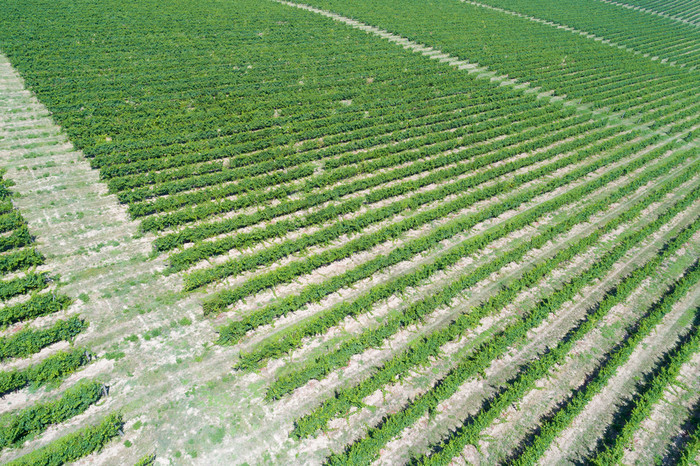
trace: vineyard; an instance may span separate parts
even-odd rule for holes
[[[700,455],[700,1],[614,0],[321,0],[87,1],[7,0],[0,3],[0,383],[0,461],[11,464],[449,464],[696,464]]]
[[[37,250],[25,220],[13,205],[11,182],[3,177],[0,183],[0,201],[2,205],[2,280],[0,284],[0,293],[3,304],[0,313],[4,334],[0,339],[0,360],[5,366],[0,375],[0,394],[4,397],[24,389],[34,391],[41,387],[48,387],[46,391],[50,394],[62,380],[91,362],[93,355],[86,349],[78,346],[46,356],[42,360],[26,363],[28,359],[50,345],[64,341],[73,342],[77,336],[86,330],[88,323],[74,314],[64,319],[55,319],[50,322],[40,322],[42,316],[50,316],[65,310],[72,303],[69,297],[56,292],[51,275],[46,272],[37,272],[37,267],[44,264],[45,258]],[[84,412],[106,395],[107,387],[100,382],[84,379],[63,390],[59,397],[47,402],[27,402],[25,407],[5,412],[0,419],[0,450],[22,444],[27,437],[43,432],[50,426],[70,419]],[[99,448],[115,435],[121,424],[121,419],[118,414],[105,419],[101,425],[73,435],[75,439],[70,449],[63,448],[52,451],[48,448],[35,450],[32,454],[18,459],[14,464],[57,464],[84,456]]]

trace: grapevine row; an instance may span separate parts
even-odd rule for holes
[[[494,399],[490,400],[486,408],[470,419],[436,448],[434,454],[416,459],[418,463],[429,464],[448,464],[454,456],[458,455],[466,445],[478,441],[478,435],[497,415],[533,387],[536,381],[548,374],[554,365],[562,362],[576,343],[589,333],[614,306],[625,301],[651,273],[658,268],[662,261],[670,256],[669,251],[675,252],[687,242],[700,227],[700,221],[696,220],[692,225],[683,230],[664,247],[659,255],[629,274],[616,286],[605,294],[602,300],[588,312],[586,316],[559,341],[556,346],[543,354],[524,371],[520,372]],[[629,357],[642,339],[646,336],[671,309],[671,305],[687,294],[690,288],[700,280],[700,270],[697,260],[663,297],[648,309],[643,318],[633,325],[633,330],[619,348],[615,348],[605,364],[605,369],[598,372],[598,384],[590,382],[575,400],[576,408],[581,409],[609,378]],[[567,420],[572,420],[573,410],[565,411]],[[520,464],[532,464],[532,457]],[[561,416],[558,420],[559,426],[566,416]],[[544,442],[539,442],[538,449],[542,448]]]
[[[99,424],[86,427],[65,436],[49,444],[15,460],[9,462],[7,466],[46,466],[62,464],[72,462],[93,452],[98,451],[112,439],[121,434],[124,424],[121,414],[113,413],[105,417]]]
[[[384,363],[372,376],[355,386],[342,390],[312,413],[297,421],[293,434],[298,436],[309,435],[325,425],[332,418],[349,410],[352,405],[417,364],[436,356],[441,346],[459,336],[465,331],[477,324],[481,317],[497,312],[505,307],[522,291],[535,284],[550,270],[546,261],[525,274],[522,280],[504,288],[483,304],[459,316],[452,325],[434,332]],[[691,194],[671,208],[665,215],[625,238],[613,249],[558,290],[549,296],[519,321],[512,323],[496,336],[480,345],[469,359],[469,372],[461,372],[465,376],[485,369],[493,360],[526,335],[527,331],[537,326],[550,314],[593,279],[603,276],[625,253],[642,239],[658,229],[667,221],[698,197]],[[590,247],[602,236],[603,230],[598,230],[558,253],[552,263],[554,267],[562,261]],[[613,220],[610,226],[615,227],[621,224]],[[634,210],[629,214],[632,218],[635,214]]]
[[[61,351],[45,358],[40,362],[23,369],[14,369],[0,372],[0,395],[2,395],[19,390],[27,386],[35,387],[60,380],[89,363],[92,358],[92,354],[83,348],[76,348],[69,351]]]
[[[628,146],[587,164],[560,177],[506,198],[499,203],[474,214],[459,218],[433,230],[430,234],[409,242],[393,250],[389,255],[375,258],[359,267],[377,270],[407,259],[434,246],[441,241],[484,221],[496,217],[509,210],[514,209],[539,196],[578,180],[604,166],[621,160],[631,152],[642,148],[654,141],[655,137]],[[379,235],[352,241],[335,251],[331,250],[252,278],[234,290],[223,290],[204,303],[205,314],[222,309],[251,294],[284,282],[351,254],[378,244]],[[595,152],[591,148],[560,160],[549,166],[545,166],[516,177],[508,183],[499,183],[442,205],[432,210],[412,217],[384,229],[384,235],[390,238],[421,224],[441,218],[448,214],[505,192],[552,171],[578,161],[585,160]],[[534,220],[535,215],[546,213],[545,207],[540,208],[529,212],[529,220],[521,225],[516,223],[524,214],[506,222],[497,234],[506,235],[508,230],[517,229]],[[575,196],[585,192],[578,188],[543,205],[552,210],[561,206],[556,203],[575,201]],[[621,176],[623,171],[617,170],[602,175],[600,179],[586,185],[600,187],[600,180],[614,179],[611,173]],[[206,271],[196,276],[200,285],[210,277],[211,272]],[[485,239],[483,234],[470,241],[474,244]],[[193,288],[189,279],[186,287]]]
[[[410,286],[414,286],[438,271],[455,263],[460,259],[481,249],[494,240],[501,238],[530,224],[546,214],[573,202],[624,175],[637,169],[655,158],[656,154],[650,152],[627,164],[607,172],[599,177],[515,216],[502,223],[466,240],[431,262],[410,273],[375,288],[365,295],[351,303],[342,303],[308,320],[283,336],[266,342],[254,351],[242,355],[238,366],[242,368],[253,368],[270,358],[279,356],[301,344],[302,338],[322,333],[348,316],[354,316],[367,311],[369,306],[380,299],[384,299]],[[456,220],[434,230],[429,235],[411,241],[384,257],[372,261],[391,260],[399,254],[423,250],[433,241],[437,243],[443,236],[449,237],[486,219],[494,217],[511,207],[516,207],[525,201],[569,183],[593,171],[599,163],[604,166],[623,157],[624,151],[615,153],[572,172],[563,177],[551,180],[543,187],[538,187],[515,196],[510,200],[476,214],[472,214]]]
[[[42,432],[51,425],[60,423],[81,413],[101,399],[105,393],[105,388],[103,384],[96,382],[82,381],[65,391],[59,399],[49,402],[35,404],[27,408],[11,413],[9,422],[0,425],[0,449],[19,444],[28,436]]]
[[[651,380],[635,393],[632,399],[626,407],[626,414],[624,421],[615,425],[615,433],[611,442],[606,445],[602,451],[589,460],[594,464],[603,465],[619,463],[622,458],[625,448],[629,443],[634,433],[649,415],[654,404],[662,398],[666,389],[678,375],[683,364],[687,362],[700,346],[700,335],[697,331],[700,327],[700,308],[697,308],[698,313],[687,333],[682,336],[678,344],[666,353],[657,364],[658,368],[650,376]],[[610,440],[608,435],[605,440]]]
[[[682,160],[684,154],[675,160],[650,170],[606,197],[588,205],[575,215],[556,225],[551,226],[535,237],[491,262],[464,274],[441,290],[410,305],[399,314],[388,319],[377,329],[367,330],[343,343],[339,348],[277,379],[268,389],[267,398],[276,399],[302,385],[312,378],[318,379],[329,373],[333,369],[347,364],[352,356],[371,347],[378,347],[381,343],[400,329],[420,321],[430,312],[442,306],[448,305],[460,292],[474,285],[509,263],[520,260],[529,250],[539,248],[552,239],[563,234],[623,197],[635,191]],[[652,203],[657,202],[667,193],[692,178],[698,167],[697,163],[681,174],[665,183],[645,197],[631,205],[629,209],[559,252],[552,258],[547,258],[535,264],[520,278],[503,289],[485,304],[462,314],[447,327],[426,337],[426,341],[412,345],[407,360],[411,360],[411,365],[417,364],[417,358],[423,361],[436,355],[440,347],[476,324],[486,315],[502,308],[506,302],[524,289],[530,287],[564,261],[568,260],[594,244],[602,235],[631,220]],[[381,372],[374,375],[369,383],[371,387],[380,386],[380,380],[390,381],[396,374],[399,367],[408,363],[387,363],[394,368],[390,372]],[[356,391],[352,398],[358,399],[372,392],[372,388],[362,388],[362,396]],[[329,405],[337,402],[331,401],[323,405],[325,410]],[[405,358],[403,354],[396,357],[395,361]]]

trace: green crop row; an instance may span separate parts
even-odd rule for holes
[[[25,357],[38,352],[42,349],[51,344],[61,341],[70,341],[87,328],[88,324],[82,319],[74,315],[66,320],[58,320],[51,327],[44,329],[38,329],[26,328],[9,336],[0,337],[0,361],[4,361],[8,359]]]
[[[600,465],[618,464],[621,460],[624,450],[641,424],[649,415],[654,404],[664,396],[666,390],[679,374],[681,368],[700,347],[700,308],[696,308],[697,314],[690,328],[676,345],[663,355],[656,364],[656,368],[650,376],[651,380],[638,389],[626,407],[626,417],[619,422],[614,423],[611,427],[615,431],[611,442],[605,444],[604,449],[588,460],[593,464]],[[607,434],[605,440],[611,440]]]
[[[633,106],[658,100],[654,93],[644,94],[649,80],[645,75],[652,73],[655,78],[671,77],[665,89],[671,94],[681,92],[686,85],[698,86],[698,71],[670,67],[641,55],[635,55],[557,28],[457,1],[445,1],[392,0],[345,2],[338,0],[311,0],[304,3],[353,18],[481,65],[508,76],[574,100],[580,99],[599,108],[617,106],[629,116],[640,114],[631,111]],[[594,23],[604,37],[641,47],[646,51],[663,53],[663,49],[640,44],[650,37],[637,34],[641,27],[646,29],[650,20],[654,25],[649,34],[657,38],[655,45],[670,40],[667,57],[690,66],[700,64],[700,56],[697,52],[698,32],[691,26],[681,26],[682,32],[674,24],[662,19],[639,18],[636,13],[627,12],[591,1],[585,1],[586,7],[556,9],[544,1],[519,1],[515,3],[501,0],[492,0],[505,7],[540,14],[545,10],[551,19],[572,22],[584,28]],[[612,89],[600,89],[593,83],[602,77],[618,78],[627,75],[631,81],[615,94],[604,94]],[[686,42],[687,51],[676,53],[673,44]],[[588,84],[576,85],[571,75],[579,77]],[[586,14],[590,9],[600,10],[607,14]],[[509,34],[490,34],[495,30],[508,30]],[[569,0],[567,4],[580,2]],[[535,44],[548,44],[541,47]]]
[[[5,274],[20,270],[24,270],[43,264],[45,259],[40,253],[33,248],[26,248],[18,251],[14,251],[7,254],[0,255],[0,273]]]
[[[491,138],[497,138],[501,130],[494,130],[468,136],[468,141],[462,139],[456,147],[474,145],[468,149],[463,149],[450,155],[439,156],[427,163],[420,163],[420,170],[413,169],[409,170],[404,169],[343,184],[323,193],[317,193],[304,200],[291,204],[292,208],[277,206],[266,210],[258,216],[243,216],[203,225],[158,238],[154,244],[157,250],[168,250],[185,243],[200,241],[209,237],[229,232],[273,217],[308,208],[330,201],[335,200],[352,193],[377,187],[389,181],[400,180],[400,176],[407,176],[475,159],[471,164],[483,165],[483,157],[490,152],[500,150],[502,155],[485,156],[495,161],[503,159],[521,149],[525,150],[532,145],[542,144],[530,140],[547,133],[537,128],[527,130],[523,127],[518,126],[523,132],[509,135],[504,139],[482,143]],[[451,176],[457,176],[466,172],[462,164],[434,172],[414,181],[407,180],[369,193],[364,197],[364,202],[371,203],[390,197],[403,194]],[[434,145],[419,150],[420,158],[427,158],[450,149],[439,145]],[[323,214],[323,210],[309,215],[309,220]],[[307,220],[299,222],[299,227],[312,224]],[[562,132],[575,131],[575,126]],[[330,209],[336,208],[342,211],[342,207],[329,206]],[[261,199],[266,199],[269,195],[265,193]],[[200,247],[211,247],[203,243]],[[550,133],[549,138],[555,136]],[[475,158],[482,155],[482,159]],[[547,123],[540,120],[541,124]],[[348,200],[352,203],[357,201]]]
[[[596,153],[592,150],[583,150],[549,165],[528,172],[505,182],[501,182],[461,197],[387,227],[377,234],[353,240],[337,249],[325,251],[250,279],[235,289],[221,291],[204,303],[205,314],[220,310],[244,297],[292,279],[371,247],[387,239],[394,238],[416,227],[438,219],[481,201],[511,190],[527,182],[535,180],[548,173],[587,158]],[[476,213],[449,222],[433,230],[430,234],[408,242],[385,256],[377,257],[359,267],[378,270],[407,259],[434,246],[440,242],[491,218],[496,217],[541,195],[568,184],[608,164],[619,160],[652,142],[653,138],[632,144],[606,157],[600,158],[561,177],[550,180],[543,184],[515,194],[497,204],[485,208]],[[227,275],[225,267],[186,276],[186,288],[191,289]],[[507,222],[508,228],[515,228],[513,222]],[[614,145],[608,140],[603,145],[609,147]],[[505,228],[500,234],[506,234]],[[484,240],[483,234],[479,239]]]
[[[0,372],[0,395],[2,395],[19,390],[27,386],[35,387],[60,381],[67,376],[90,362],[92,354],[83,348],[76,348],[69,351],[61,351],[46,358],[40,362],[23,369],[16,369]]]
[[[361,334],[342,343],[339,348],[315,360],[307,362],[301,367],[286,375],[279,377],[270,386],[266,395],[268,399],[276,399],[302,385],[311,379],[319,379],[338,367],[346,365],[352,356],[371,347],[377,347],[400,329],[421,321],[429,313],[442,306],[446,306],[461,292],[494,273],[507,264],[520,260],[529,250],[539,248],[555,237],[563,234],[625,196],[635,191],[683,160],[686,154],[681,154],[676,159],[649,170],[611,194],[586,206],[574,215],[542,232],[528,241],[488,263],[464,274],[441,290],[410,305],[395,316],[388,318],[379,328],[365,330]],[[696,162],[693,168],[684,171],[630,206],[628,210],[599,227],[592,233],[578,240],[559,252],[552,258],[547,258],[535,264],[520,278],[501,290],[484,304],[462,314],[447,327],[428,336],[425,340],[412,345],[410,351],[403,353],[384,365],[382,370],[373,376],[368,388],[354,389],[352,399],[357,400],[372,392],[380,380],[389,381],[408,367],[415,365],[437,355],[440,347],[476,324],[485,316],[495,313],[525,288],[530,287],[564,261],[568,260],[594,244],[602,235],[635,218],[647,207],[694,176],[699,166]],[[302,429],[300,421],[295,431],[314,432],[316,428]],[[332,400],[323,404],[323,410],[329,411],[329,404],[339,404]],[[316,413],[307,418],[320,419]],[[336,412],[340,411],[335,408],[330,410]],[[396,361],[403,360],[401,364]]]
[[[24,320],[57,312],[66,308],[73,301],[69,297],[51,292],[31,296],[27,301],[12,305],[3,307],[0,311],[0,326],[6,326]]]
[[[608,171],[599,177],[559,195],[505,221],[501,224],[473,237],[454,247],[434,261],[423,266],[411,273],[372,289],[368,294],[351,303],[342,303],[313,317],[283,336],[268,340],[257,349],[249,353],[242,354],[238,367],[245,368],[252,368],[272,357],[277,357],[289,350],[300,345],[304,337],[322,333],[346,317],[367,311],[368,305],[418,283],[440,270],[455,263],[460,259],[481,249],[494,240],[501,238],[530,224],[544,215],[573,202],[618,178],[641,167],[655,158],[656,154],[650,152],[622,166]],[[411,241],[387,255],[374,260],[392,260],[399,254],[411,256],[427,247],[468,228],[486,219],[495,217],[504,211],[518,206],[536,196],[566,185],[601,167],[622,159],[630,153],[622,149],[558,178],[553,179],[543,186],[539,186],[518,194],[498,205],[453,221],[432,231],[429,235]],[[644,142],[639,143],[643,148]]]
[[[14,297],[25,294],[29,292],[35,292],[46,288],[50,279],[48,273],[28,273],[26,275],[6,281],[0,281],[0,301],[6,301]]]
[[[388,205],[374,209],[352,219],[341,220],[330,226],[251,255],[225,263],[201,273],[211,274],[210,270],[219,275],[219,270],[225,269],[226,276],[234,276],[252,267],[262,266],[319,244],[327,244],[342,235],[360,233],[370,225],[392,218],[406,210],[413,211],[426,204],[458,194],[532,164],[552,158],[559,154],[561,147],[553,149],[491,168],[454,182],[398,200]],[[306,217],[281,224],[276,223],[262,231],[257,231],[195,246],[170,257],[171,267],[175,270],[180,270],[211,256],[221,254],[231,249],[236,243],[248,246],[269,238],[273,235],[278,236],[298,228],[307,227],[328,219],[327,215],[317,211]],[[504,150],[451,168],[440,170],[418,180],[404,182],[384,190],[380,193],[373,192],[361,199],[353,199],[341,205],[338,209],[341,213],[353,212],[377,197],[412,193],[407,190],[450,179],[488,166],[501,160],[506,160],[524,148],[519,146],[510,150]],[[572,130],[554,134],[527,145],[527,149],[535,151],[531,146],[542,147],[582,131],[581,126]],[[422,169],[423,163],[417,162],[405,168],[410,172]],[[380,238],[384,233],[384,228],[372,234]],[[550,170],[557,166],[556,162],[548,166]],[[332,206],[331,213],[337,216]],[[588,129],[597,125],[591,124]]]
[[[547,375],[552,368],[563,361],[575,344],[591,331],[614,306],[624,302],[650,274],[658,268],[662,261],[683,246],[700,227],[700,221],[696,221],[683,230],[653,259],[630,273],[616,286],[606,292],[599,304],[590,309],[586,316],[559,341],[556,346],[544,352],[492,399],[488,401],[487,408],[470,419],[436,447],[434,454],[417,458],[415,463],[428,464],[447,464],[462,451],[467,444],[476,444],[481,431],[505,409],[534,387],[536,381]],[[558,431],[573,420],[576,413],[581,411],[589,400],[604,387],[606,382],[629,358],[642,339],[648,335],[671,309],[673,304],[683,297],[700,279],[700,268],[697,261],[685,271],[685,275],[675,282],[669,291],[647,309],[642,318],[632,324],[627,338],[609,354],[593,381],[586,384],[583,390],[578,391],[567,407],[571,408],[558,411],[554,419],[548,422],[546,436],[541,433],[533,443],[533,449],[517,464],[534,464],[532,453],[542,452],[552,431]]]
[[[42,432],[51,425],[63,422],[83,412],[102,398],[106,391],[103,384],[92,381],[81,381],[74,386],[66,390],[59,399],[49,402],[35,404],[27,408],[6,414],[0,421],[0,449],[19,444],[28,436]]]
[[[335,397],[328,400],[312,413],[297,421],[293,434],[299,436],[310,435],[338,414],[344,413],[366,396],[416,365],[437,355],[441,346],[461,335],[466,330],[474,327],[483,316],[493,314],[503,308],[522,291],[534,284],[563,260],[593,245],[607,228],[604,227],[558,253],[552,263],[554,267],[550,269],[546,261],[536,266],[512,286],[506,286],[484,303],[470,312],[461,314],[452,325],[428,335],[422,340],[410,346],[408,350],[394,356],[369,378],[354,386],[336,393]],[[616,247],[540,303],[535,309],[477,348],[470,359],[470,373],[474,374],[485,368],[515,342],[523,338],[529,329],[533,328],[583,287],[591,280],[603,276],[625,253],[642,239],[660,228],[667,221],[698,197],[691,194],[677,204],[664,215],[640,230],[622,239]],[[613,220],[608,226],[615,227],[621,224]],[[634,210],[630,212],[630,217],[635,216]]]
[[[58,465],[72,462],[93,452],[98,451],[112,439],[121,434],[124,425],[121,414],[113,413],[104,418],[98,425],[82,428],[28,454],[8,463],[8,466],[47,466]]]
[[[285,298],[272,305],[248,315],[238,321],[234,321],[219,330],[220,334],[219,342],[229,344],[234,343],[244,334],[248,331],[270,322],[275,318],[298,309],[304,304],[309,302],[310,296],[317,300],[330,293],[337,290],[339,286],[346,286],[350,283],[346,281],[341,282],[337,279],[331,279],[333,283],[333,288],[328,288],[329,282],[317,285],[311,285],[298,296]],[[601,135],[614,135],[614,129],[600,133],[593,133],[579,141],[572,141],[556,148],[544,152],[538,156],[532,156],[537,158],[542,157],[546,158],[550,152],[557,152],[557,148],[565,153],[599,139]],[[461,188],[461,181],[454,185],[458,193]],[[530,158],[523,158],[520,162],[528,163]],[[444,191],[438,190],[438,200]],[[445,192],[446,197],[452,190]],[[519,162],[511,162],[517,166]]]
[[[630,5],[639,6],[646,9],[664,14],[676,16],[681,19],[687,19],[688,21],[697,23],[700,12],[697,7],[697,5],[692,2],[676,2],[674,3],[663,0],[627,0],[623,3]]]
[[[428,136],[437,141],[419,151],[405,152],[398,152],[390,156],[381,157],[355,166],[344,166],[324,173],[306,182],[307,186],[301,189],[308,190],[325,186],[342,181],[349,177],[365,174],[370,174],[377,170],[388,168],[394,165],[405,163],[475,142],[488,135],[492,137],[517,132],[517,130],[532,127],[542,131],[538,126],[554,121],[557,126],[565,125],[561,120],[565,114],[572,115],[571,109],[564,111],[562,116],[540,111],[536,107],[529,112],[536,117],[511,125],[497,125],[493,123],[483,129],[472,134],[469,127],[459,129],[454,132],[433,133]],[[248,206],[240,200],[225,199],[218,202],[212,201],[204,203],[166,215],[144,219],[140,227],[145,231],[159,231],[166,228],[201,220],[236,209]],[[312,197],[316,202],[312,203],[304,198],[290,205],[300,205],[292,211],[286,202],[274,208],[286,213],[295,211],[302,207],[310,207],[318,204],[318,197],[328,200],[338,196],[338,191],[348,194],[360,189],[364,189],[425,171],[431,167],[436,168],[447,163],[450,158],[443,156],[434,161],[410,166],[380,174],[371,178],[372,181],[363,179],[349,185],[342,185],[335,189]],[[245,169],[263,173],[280,168],[258,164]],[[398,150],[406,145],[422,147],[411,140],[397,145],[392,150]],[[291,158],[284,158],[283,163],[296,166],[297,162],[290,162]],[[434,143],[442,140],[446,140],[445,144],[437,145]],[[586,117],[578,117],[578,122],[585,121]],[[525,140],[526,135],[521,135],[521,140]]]
[[[679,466],[689,466],[697,463],[696,459],[700,451],[700,416],[697,411],[692,413],[688,429],[688,436],[680,448],[678,462]]]
[[[697,52],[688,54],[683,52],[693,44],[700,44],[700,33],[690,25],[674,24],[667,19],[637,13],[595,1],[565,0],[554,7],[545,0],[486,0],[481,2],[490,5],[552,21],[599,35],[616,43],[625,45],[639,51],[681,63],[698,64]],[[638,34],[643,29],[646,33]]]

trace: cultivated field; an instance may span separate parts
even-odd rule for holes
[[[700,454],[700,0],[313,0],[93,1],[2,0],[0,10],[0,461],[11,464],[484,464],[695,464]]]

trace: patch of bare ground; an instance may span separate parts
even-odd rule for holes
[[[381,462],[388,464],[405,459],[413,452],[422,452],[431,443],[441,438],[445,433],[459,425],[466,416],[473,414],[479,409],[481,402],[517,372],[520,365],[525,363],[540,351],[550,341],[557,341],[583,312],[590,303],[597,301],[602,291],[613,283],[644,256],[649,255],[662,241],[660,233],[652,244],[648,244],[640,251],[628,255],[616,269],[603,280],[590,286],[580,294],[581,299],[559,311],[536,329],[529,333],[528,343],[520,348],[512,349],[508,355],[495,361],[486,372],[486,380],[478,379],[468,382],[452,397],[441,405],[439,410],[429,418],[425,416],[412,427],[404,431],[400,438],[388,444],[383,451]],[[518,311],[535,302],[535,296],[529,292],[526,297],[517,307]],[[541,296],[542,289],[536,294]],[[430,434],[426,434],[426,430],[430,430]]]

